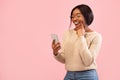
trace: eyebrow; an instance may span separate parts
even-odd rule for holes
[[[75,15],[82,14],[80,13],[76,13]],[[72,15],[73,15],[73,14],[72,13]]]

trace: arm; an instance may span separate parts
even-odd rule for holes
[[[62,41],[61,49],[59,50],[57,55],[55,56],[54,56],[56,60],[62,63],[66,63],[65,62],[64,49],[64,44],[65,46],[66,39],[68,32],[69,31],[66,31],[63,36]]]
[[[63,52],[61,48],[58,52],[59,53],[55,56],[54,56],[56,60],[62,63],[65,63],[64,50]]]
[[[102,39],[100,35],[97,35],[97,37],[96,35],[90,44],[90,46],[88,47],[86,42],[86,38],[85,40],[84,36],[80,36],[79,39],[78,43],[79,42],[80,43],[79,50],[81,58],[85,66],[87,66],[91,65],[94,61],[98,53],[101,46]]]

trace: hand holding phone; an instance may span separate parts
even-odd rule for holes
[[[53,41],[52,45],[53,53],[55,56],[58,55],[58,52],[61,48],[57,34],[51,34],[51,36],[52,40],[56,40],[55,41],[55,44],[54,42],[54,41]]]

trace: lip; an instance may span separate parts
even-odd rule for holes
[[[81,22],[75,21],[74,24],[77,25]]]
[[[76,21],[74,22],[75,26],[80,26],[81,25],[79,21]]]

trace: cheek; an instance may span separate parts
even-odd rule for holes
[[[82,18],[80,18],[78,19],[80,23],[84,23],[84,19]]]
[[[79,20],[83,23],[85,24],[86,23],[84,17],[81,17]]]
[[[78,19],[84,22],[85,20],[83,16]]]

